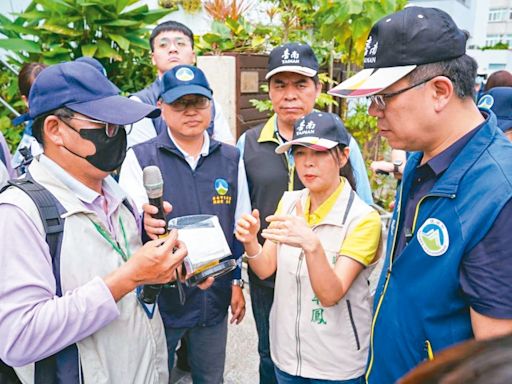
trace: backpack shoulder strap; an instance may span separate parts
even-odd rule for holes
[[[14,186],[24,191],[33,201],[39,212],[43,225],[52,260],[52,266],[54,275],[56,282],[56,294],[62,297],[62,290],[60,282],[60,248],[62,241],[62,237],[64,226],[64,219],[60,217],[65,211],[61,204],[57,200],[47,189],[35,181],[28,171],[26,177],[21,179],[16,179],[8,181],[8,186]]]
[[[60,273],[60,257],[65,219],[61,217],[65,210],[55,197],[44,187],[33,179],[28,171],[25,178],[20,179],[10,180],[7,185],[2,191],[8,187],[13,186],[18,188],[25,192],[33,201],[38,210],[46,235],[46,241],[49,247],[52,263],[52,268],[56,284],[56,293],[58,297],[62,296],[62,291]],[[54,355],[48,357],[35,363],[35,369],[34,384],[56,384],[79,383],[79,377],[80,373],[78,350],[76,344],[72,344]]]

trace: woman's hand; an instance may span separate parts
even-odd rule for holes
[[[236,225],[235,234],[236,238],[245,245],[251,243],[257,239],[257,235],[261,225],[260,221],[259,212],[257,209],[254,209],[251,214],[244,214],[238,221]]]
[[[306,251],[315,249],[318,242],[318,238],[307,224],[303,212],[300,200],[297,200],[296,205],[296,215],[272,215],[267,217],[266,220],[270,223],[268,227],[262,231],[262,235],[265,239],[270,240],[276,243],[281,243],[296,247],[302,248]]]

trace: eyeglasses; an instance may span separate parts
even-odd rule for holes
[[[183,112],[189,107],[193,109],[198,109],[202,110],[208,108],[210,105],[210,99],[204,96],[199,96],[192,98],[180,98],[169,105],[174,111],[179,112]]]
[[[443,75],[436,75],[423,80],[410,86],[400,90],[394,92],[383,94],[377,94],[366,97],[370,102],[375,104],[378,110],[383,111],[386,107],[386,99],[389,99],[424,84],[438,76],[445,76]]]
[[[120,129],[125,129],[127,135],[130,133],[133,125],[123,125],[113,124],[97,120],[79,117],[74,116],[72,117],[68,117],[58,116],[61,120],[66,119],[71,119],[99,124],[104,125],[105,129],[106,136],[110,138],[116,136]],[[100,127],[89,127],[89,129],[97,129]],[[87,127],[83,127],[80,129],[88,129]],[[75,130],[76,130],[73,126],[69,126]]]
[[[171,39],[172,38],[162,37],[157,43],[158,48],[165,49],[169,48],[172,43],[175,47],[182,48],[189,46],[191,46],[191,41],[187,38],[178,37]]]

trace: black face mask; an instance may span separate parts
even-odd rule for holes
[[[126,131],[121,126],[115,136],[109,137],[106,135],[105,128],[81,129],[79,132],[67,124],[65,124],[79,134],[84,139],[93,143],[96,149],[95,154],[84,157],[72,151],[65,147],[68,151],[79,157],[83,158],[100,170],[107,172],[111,172],[120,167],[125,158],[127,149],[126,146]]]

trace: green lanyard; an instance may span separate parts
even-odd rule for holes
[[[119,216],[119,223],[123,236],[127,253],[127,256],[125,253],[116,241],[113,240],[109,233],[104,230],[99,224],[90,219],[96,229],[102,236],[123,259],[125,262],[129,259],[131,255],[128,242],[125,231],[122,219]]]

